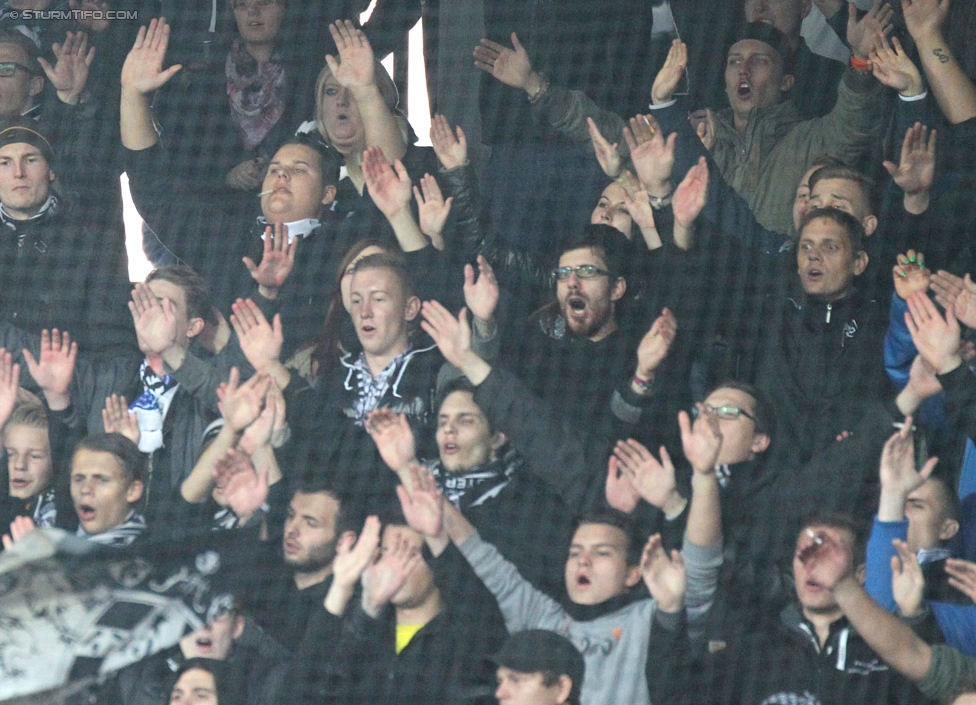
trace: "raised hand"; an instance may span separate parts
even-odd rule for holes
[[[674,466],[665,446],[659,448],[660,458],[659,462],[646,447],[634,439],[616,441],[611,462],[615,464],[621,476],[625,477],[638,495],[650,504],[668,513],[681,498],[677,491]]]
[[[266,503],[269,490],[269,468],[264,468],[261,472],[257,472],[247,455],[235,449],[229,449],[226,454],[214,464],[214,482],[229,506],[244,524]]]
[[[421,324],[422,328],[436,343],[446,361],[461,369],[467,357],[471,352],[471,331],[467,315],[467,309],[463,307],[456,318],[442,305],[436,301],[429,301],[422,304],[421,313],[423,320]]]
[[[917,558],[909,548],[907,543],[895,538],[892,542],[899,555],[891,557],[892,583],[893,596],[903,617],[911,617],[916,615],[922,607],[924,587],[925,583],[923,574]]]
[[[102,416],[105,433],[119,433],[138,445],[141,436],[136,413],[129,411],[129,407],[125,397],[114,394],[106,398],[105,405],[102,411]]]
[[[635,171],[642,185],[662,198],[668,194],[656,192],[660,190],[667,190],[670,185],[675,156],[677,133],[673,133],[666,140],[659,124],[652,114],[634,116],[629,120],[629,127],[624,128],[623,133],[628,146]]]
[[[900,513],[903,508],[905,498],[926,481],[936,466],[938,458],[930,458],[920,470],[916,470],[916,463],[912,431],[912,417],[908,416],[905,420],[904,427],[892,435],[884,445],[880,462],[880,479],[883,497],[886,493],[891,493]]]
[[[16,404],[19,390],[20,365],[13,363],[13,355],[0,347],[0,429],[4,426],[11,415]]]
[[[408,173],[400,160],[396,160],[392,168],[380,147],[371,147],[364,152],[362,167],[369,194],[379,210],[388,218],[394,217],[409,205],[412,193],[412,184]]]
[[[592,143],[597,160],[605,174],[611,178],[615,179],[619,176],[622,168],[622,158],[618,150],[618,143],[610,144],[600,132],[596,124],[592,118],[587,118],[587,123]]]
[[[952,558],[946,560],[945,569],[949,577],[948,581],[950,585],[964,594],[974,601],[976,601],[976,563],[965,560]]]
[[[660,535],[656,534],[649,538],[643,550],[640,567],[644,581],[651,595],[658,602],[658,608],[667,613],[679,612],[682,608],[686,584],[685,564],[681,555],[677,550],[672,550],[670,557],[664,549]]]
[[[910,389],[916,396],[920,403],[925,400],[943,391],[942,387],[937,378],[934,368],[920,355],[916,355],[910,369],[908,382],[906,389]]]
[[[906,300],[915,292],[924,292],[930,287],[931,273],[924,265],[924,253],[917,253],[913,250],[909,250],[905,253],[897,256],[897,262],[892,271],[895,291],[901,299]]]
[[[687,67],[687,47],[679,38],[673,41],[665,62],[655,78],[651,92],[651,102],[655,105],[666,103],[671,100]]]
[[[351,591],[360,580],[364,571],[375,559],[380,540],[381,523],[377,516],[368,516],[365,521],[363,528],[357,538],[351,531],[340,538],[336,546],[336,555],[333,562],[333,585]]]
[[[327,54],[325,60],[334,77],[340,85],[351,90],[372,85],[375,80],[375,65],[374,54],[366,35],[349,20],[335,22],[328,27],[338,50],[339,58]]]
[[[250,299],[244,300],[238,299],[232,306],[233,311],[230,321],[245,357],[255,370],[261,370],[270,364],[278,361],[283,343],[283,331],[280,314],[276,314],[270,325],[260,308]]]
[[[275,299],[294,267],[296,252],[300,238],[296,237],[289,242],[286,224],[276,223],[272,231],[271,225],[266,228],[263,240],[263,251],[260,265],[256,265],[250,257],[243,257],[243,262],[254,280],[258,284],[261,295],[269,299]]]
[[[705,157],[700,157],[698,163],[689,169],[686,175],[675,191],[672,201],[672,207],[676,226],[687,230],[691,229],[706,203],[709,178],[709,171]]]
[[[60,99],[69,104],[75,104],[84,90],[88,79],[89,72],[95,53],[95,47],[88,48],[88,37],[86,33],[68,31],[63,44],[53,43],[52,51],[57,60],[53,67],[44,57],[37,57],[48,79],[57,92]]]
[[[169,27],[164,18],[151,20],[148,29],[144,27],[140,28],[133,46],[126,58],[121,71],[121,82],[123,91],[130,91],[140,94],[146,94],[159,88],[172,78],[182,67],[179,63],[163,71],[162,66],[165,57],[170,31]]]
[[[444,499],[430,471],[415,462],[409,469],[411,481],[408,485],[399,485],[396,489],[405,518],[412,529],[426,538],[443,537]]]
[[[894,9],[887,3],[882,4],[882,0],[875,0],[874,4],[860,20],[857,19],[857,6],[852,2],[848,3],[848,20],[846,38],[852,52],[856,58],[863,60],[869,60],[876,47],[878,33],[885,35],[891,33]]]
[[[708,151],[711,151],[714,146],[716,139],[716,122],[715,113],[710,109],[703,109],[692,112],[689,117],[690,122],[701,142]]]
[[[468,162],[466,136],[459,124],[456,129],[456,134],[451,129],[446,117],[441,114],[436,114],[431,121],[430,137],[435,154],[443,167],[448,170],[462,166]]]
[[[941,269],[931,279],[931,288],[935,294],[936,301],[945,309],[952,307],[958,321],[971,328],[976,328],[976,285],[968,273],[962,278]]]
[[[174,302],[168,298],[158,299],[147,284],[139,282],[134,285],[130,301],[128,305],[133,318],[140,350],[147,355],[159,355],[177,344],[178,329]]]
[[[905,192],[905,208],[916,215],[922,212],[928,207],[929,198],[928,194],[933,182],[936,152],[936,130],[930,132],[921,123],[917,123],[907,131],[903,142],[899,165],[889,161],[882,162],[884,167],[892,177],[893,181]]]
[[[697,404],[698,416],[692,424],[688,414],[684,411],[680,412],[678,417],[684,454],[696,473],[705,474],[713,474],[723,439],[717,415],[711,412],[702,404]]]
[[[249,455],[254,455],[259,449],[271,446],[272,438],[276,422],[284,415],[278,409],[279,400],[282,405],[284,400],[273,378],[269,378],[264,398],[264,406],[257,418],[247,426],[238,442],[238,446],[241,450]]]
[[[50,331],[42,330],[39,360],[35,359],[30,350],[24,349],[23,354],[29,371],[34,380],[43,391],[51,406],[55,397],[61,400],[67,400],[70,404],[69,390],[73,375],[78,351],[77,343],[72,342],[68,332],[60,333],[57,328]],[[67,408],[67,404],[62,405],[58,404],[57,408],[61,410]]]
[[[950,0],[902,0],[902,6],[903,14],[908,31],[917,42],[921,37],[933,34],[941,34],[945,21],[948,16],[950,5]]]
[[[364,611],[372,617],[376,618],[390,601],[404,586],[410,574],[422,560],[421,552],[415,547],[404,529],[397,527],[388,528],[389,544],[383,548],[380,558],[366,568],[361,579],[362,589],[362,606]]]
[[[531,63],[527,52],[518,40],[517,34],[513,32],[511,38],[513,49],[508,48],[491,40],[483,38],[473,52],[474,66],[488,73],[501,82],[518,89],[525,89],[533,72]]]
[[[611,455],[608,462],[608,472],[605,487],[605,497],[609,506],[627,514],[632,513],[638,505],[641,497],[635,488],[628,474],[622,471],[620,461],[615,455]]]
[[[445,247],[445,243],[442,233],[453,202],[453,196],[445,200],[436,179],[426,172],[420,180],[420,188],[414,185],[413,190],[414,197],[418,204],[419,226],[422,232],[429,238],[436,249],[443,251]]]
[[[654,249],[661,244],[654,217],[654,210],[650,204],[650,195],[633,172],[625,169],[617,180],[624,190],[623,199],[633,223],[639,227],[649,249]]]
[[[240,374],[236,367],[231,370],[228,382],[222,386],[218,394],[219,398],[218,406],[225,421],[235,432],[241,432],[255,421],[262,411],[268,388],[273,382],[267,374],[259,373],[240,385]]]
[[[387,466],[398,473],[404,471],[413,463],[417,462],[414,436],[405,414],[395,412],[387,408],[380,408],[370,413],[367,418],[366,429],[376,445],[379,452]]]
[[[4,549],[8,550],[15,544],[37,528],[34,522],[30,517],[22,516],[18,516],[10,523],[10,533],[2,536],[2,544]]]
[[[905,321],[917,350],[932,366],[938,374],[944,374],[958,367],[962,362],[960,354],[961,333],[959,324],[954,314],[952,305],[946,309],[946,318],[941,316],[933,303],[924,292],[916,292],[907,299],[909,309],[905,314]]]
[[[487,325],[492,321],[499,300],[500,290],[493,270],[484,255],[478,255],[477,259],[478,271],[476,280],[474,267],[468,263],[464,268],[464,283],[463,288],[466,305],[476,319],[476,323]]]
[[[836,542],[829,532],[817,532],[808,527],[798,540],[795,555],[805,567],[811,580],[824,589],[832,591],[846,578],[851,577],[854,569],[851,549],[847,542]]]
[[[875,34],[875,49],[871,56],[873,74],[878,81],[887,86],[893,88],[906,97],[912,97],[921,94],[924,89],[924,84],[919,70],[905,52],[897,37],[892,37],[890,46],[887,38],[880,31]]]
[[[669,309],[665,308],[654,322],[639,344],[637,350],[637,358],[638,362],[635,375],[642,380],[651,380],[660,364],[665,359],[676,336],[677,328],[677,323],[673,314]]]

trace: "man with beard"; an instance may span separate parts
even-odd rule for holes
[[[633,368],[632,358],[636,343],[619,324],[621,306],[625,297],[632,300],[624,274],[630,244],[622,234],[607,225],[589,225],[579,234],[570,237],[562,246],[552,276],[556,291],[556,300],[531,317],[526,331],[505,354],[505,367],[514,370],[533,392],[545,399],[562,418],[579,427],[581,419],[599,419],[608,407],[614,389],[625,385]]]
[[[264,575],[260,586],[251,602],[250,610],[259,624],[273,637],[292,651],[296,650],[304,635],[306,626],[313,611],[320,609],[332,581],[333,561],[336,554],[337,537],[341,532],[338,528],[343,520],[342,503],[336,492],[323,482],[308,482],[298,486],[290,501],[284,523],[280,556],[271,548],[274,542],[266,543],[269,549],[262,563]]]

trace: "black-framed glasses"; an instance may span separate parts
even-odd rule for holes
[[[567,266],[554,268],[551,272],[552,278],[557,281],[566,281],[574,272],[578,278],[584,280],[593,279],[600,276],[612,276],[611,272],[599,268],[594,265],[582,265],[574,267]]]
[[[18,68],[30,74],[34,73],[25,65],[15,62],[0,62],[0,77],[9,77],[13,76]]]
[[[719,419],[726,420],[737,420],[741,415],[755,422],[756,420],[754,416],[745,410],[735,406],[730,405],[714,406],[707,404],[701,404],[707,412],[715,414]],[[692,416],[696,418],[701,414],[700,407],[696,406],[692,410]]]

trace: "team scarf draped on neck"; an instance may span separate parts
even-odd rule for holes
[[[89,541],[102,545],[118,547],[128,546],[140,536],[147,528],[146,521],[142,515],[132,512],[122,523],[100,534],[89,534],[79,525],[76,535]]]
[[[13,218],[4,205],[0,202],[0,222],[13,230],[17,230],[17,224],[23,222],[28,222],[43,218],[48,215],[53,216],[58,212],[60,203],[57,197],[52,193],[40,208],[38,212],[25,221],[21,221]]]
[[[145,453],[151,453],[163,446],[163,422],[166,410],[179,383],[169,375],[165,375],[161,378],[154,372],[147,361],[143,361],[140,367],[140,376],[143,386],[143,393],[130,405],[129,410],[136,413],[140,432],[139,450]]]

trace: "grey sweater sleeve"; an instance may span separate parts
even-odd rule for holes
[[[558,630],[568,616],[560,605],[537,589],[521,576],[515,566],[506,560],[493,545],[484,541],[476,531],[458,547],[479,578],[495,597],[510,633],[532,628]]]
[[[707,547],[698,546],[687,539],[687,535],[683,542],[681,553],[685,563],[686,575],[685,607],[687,612],[689,637],[695,653],[703,645],[705,637],[705,623],[717,590],[719,570],[722,563],[722,541]]]

